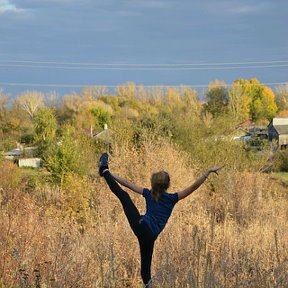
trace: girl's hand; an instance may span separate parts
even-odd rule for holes
[[[214,173],[218,175],[219,175],[218,172],[219,171],[224,167],[224,165],[222,166],[218,166],[208,169],[208,173]]]

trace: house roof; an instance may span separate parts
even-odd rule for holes
[[[288,119],[287,117],[285,118],[273,118],[272,123],[274,126],[283,125],[288,125]]]
[[[5,156],[19,156],[25,153],[30,153],[30,154],[34,152],[35,151],[35,147],[27,147],[29,148],[19,149],[21,148],[16,148],[12,150],[5,152],[4,153]]]
[[[5,152],[4,151],[4,155],[9,156],[21,156],[19,155],[23,154],[23,150],[22,150],[18,148],[12,150]]]
[[[107,128],[105,129],[101,132],[94,136],[94,138],[95,138],[99,139],[105,143],[109,144],[112,143],[112,137],[114,133],[113,131]]]

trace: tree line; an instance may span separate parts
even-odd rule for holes
[[[106,87],[85,87],[78,93],[68,94],[61,98],[55,93],[44,93],[37,91],[26,91],[12,99],[2,89],[0,95],[0,150],[7,150],[15,147],[15,142],[37,145],[37,155],[42,158],[46,166],[60,182],[66,171],[74,171],[83,176],[91,168],[87,163],[94,165],[91,158],[101,147],[100,143],[96,144],[91,136],[103,130],[104,124],[108,124],[116,132],[118,141],[127,141],[133,145],[141,145],[141,141],[147,134],[165,138],[179,145],[185,150],[195,155],[196,150],[200,162],[204,159],[213,159],[204,155],[216,152],[215,140],[212,147],[206,139],[218,139],[230,133],[241,122],[251,118],[255,123],[267,125],[275,115],[288,116],[288,85],[279,86],[274,91],[254,78],[249,80],[243,79],[238,79],[229,87],[222,81],[216,80],[210,83],[208,88],[204,92],[204,99],[200,99],[197,91],[189,87],[161,87],[145,88],[129,82],[117,87],[115,95],[108,95]],[[235,147],[231,147],[232,155]]]

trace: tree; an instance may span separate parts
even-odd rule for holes
[[[48,152],[49,148],[53,143],[56,139],[57,121],[55,115],[55,113],[53,109],[48,107],[42,107],[38,112],[34,118],[33,121],[34,130],[35,134],[35,139],[38,146],[38,152],[39,156],[44,157]]]
[[[91,112],[94,116],[95,121],[95,125],[99,127],[104,127],[104,124],[110,124],[111,122],[111,115],[108,111],[103,109],[104,108],[99,107],[95,107],[90,109]]]
[[[283,85],[276,87],[275,95],[275,99],[277,106],[279,112],[286,111],[288,111],[288,84],[284,84],[286,85]]]
[[[182,92],[182,99],[184,103],[184,109],[186,113],[187,113],[191,112],[197,116],[200,116],[202,110],[202,106],[198,95],[197,91],[193,89],[185,86]]]
[[[91,87],[86,87],[81,90],[81,95],[82,95],[84,99],[96,99],[103,96],[107,94],[107,87],[105,86],[93,86]]]
[[[261,101],[262,109],[259,114],[258,119],[263,119],[272,120],[275,115],[276,115],[277,111],[277,106],[275,100],[275,96],[271,88],[267,87],[264,86],[261,97]]]
[[[91,168],[91,163],[95,166],[94,158],[95,152],[93,149],[93,140],[70,125],[65,124],[60,131],[61,135],[49,148],[48,152],[44,160],[44,164],[48,170],[52,173],[53,178],[57,181],[62,182],[66,175],[70,173],[74,173],[81,176],[85,175]]]
[[[263,85],[255,78],[249,80],[239,79],[234,82],[233,85],[241,87],[243,93],[241,98],[246,100],[242,102],[246,103],[245,111],[248,105],[249,108],[249,115],[254,121],[265,120],[271,120],[275,115],[277,111],[277,106],[275,100],[275,96],[273,92],[270,88]]]
[[[47,93],[45,98],[45,103],[47,106],[57,108],[55,107],[59,106],[59,102],[60,96],[56,93],[58,92],[52,91],[48,93]]]
[[[92,132],[96,129],[103,128],[105,123],[106,124],[110,124],[111,122],[111,115],[112,117],[114,111],[113,110],[109,104],[107,104],[101,100],[90,99],[90,100],[85,101],[83,102],[80,110],[74,115],[73,120],[74,126],[81,129],[84,128],[84,129],[88,129]]]
[[[203,110],[207,111],[213,115],[214,117],[222,114],[227,112],[228,98],[228,93],[226,84],[222,81],[216,80],[214,81],[209,83],[208,91],[205,93],[206,103]]]
[[[249,119],[250,115],[250,105],[251,99],[245,94],[245,90],[243,86],[236,84],[238,83],[233,83],[228,92],[228,107],[233,116],[237,119],[241,120],[245,120]]]
[[[69,112],[76,112],[76,113],[80,111],[82,104],[83,100],[81,96],[77,94],[68,94],[70,95],[65,95],[63,100],[65,108],[69,110],[71,111]]]
[[[1,88],[0,89],[0,111],[2,111],[6,109],[6,103],[7,105],[9,95],[3,92],[5,91]]]
[[[183,108],[184,103],[181,101],[181,97],[179,92],[178,92],[176,88],[172,87],[167,87],[166,92],[166,100],[167,106],[170,110],[171,111],[179,110],[182,108]]]
[[[42,92],[32,91],[28,91],[21,94],[21,95],[17,97],[16,101],[21,108],[28,113],[31,118],[32,119],[37,111],[37,110],[43,106],[44,102],[44,94],[40,93]]]
[[[0,88],[0,128],[2,127],[4,120],[6,112],[6,107],[8,100],[8,95],[3,92],[3,89]]]
[[[128,82],[123,85],[119,86],[116,87],[116,92],[118,97],[119,96],[124,97],[131,98],[135,97],[136,91],[136,85],[132,82]]]

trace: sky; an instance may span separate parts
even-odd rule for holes
[[[261,82],[272,87],[288,82],[288,39],[287,35],[288,19],[288,0],[282,0],[148,0],[0,0],[0,88],[7,94],[16,95],[25,91],[35,90],[44,92],[55,91],[61,95],[76,92],[86,86],[106,86],[111,88],[131,81],[137,85],[152,86],[173,86],[186,85],[202,90],[212,81],[218,79],[229,85],[239,78],[249,79],[255,77]]]

